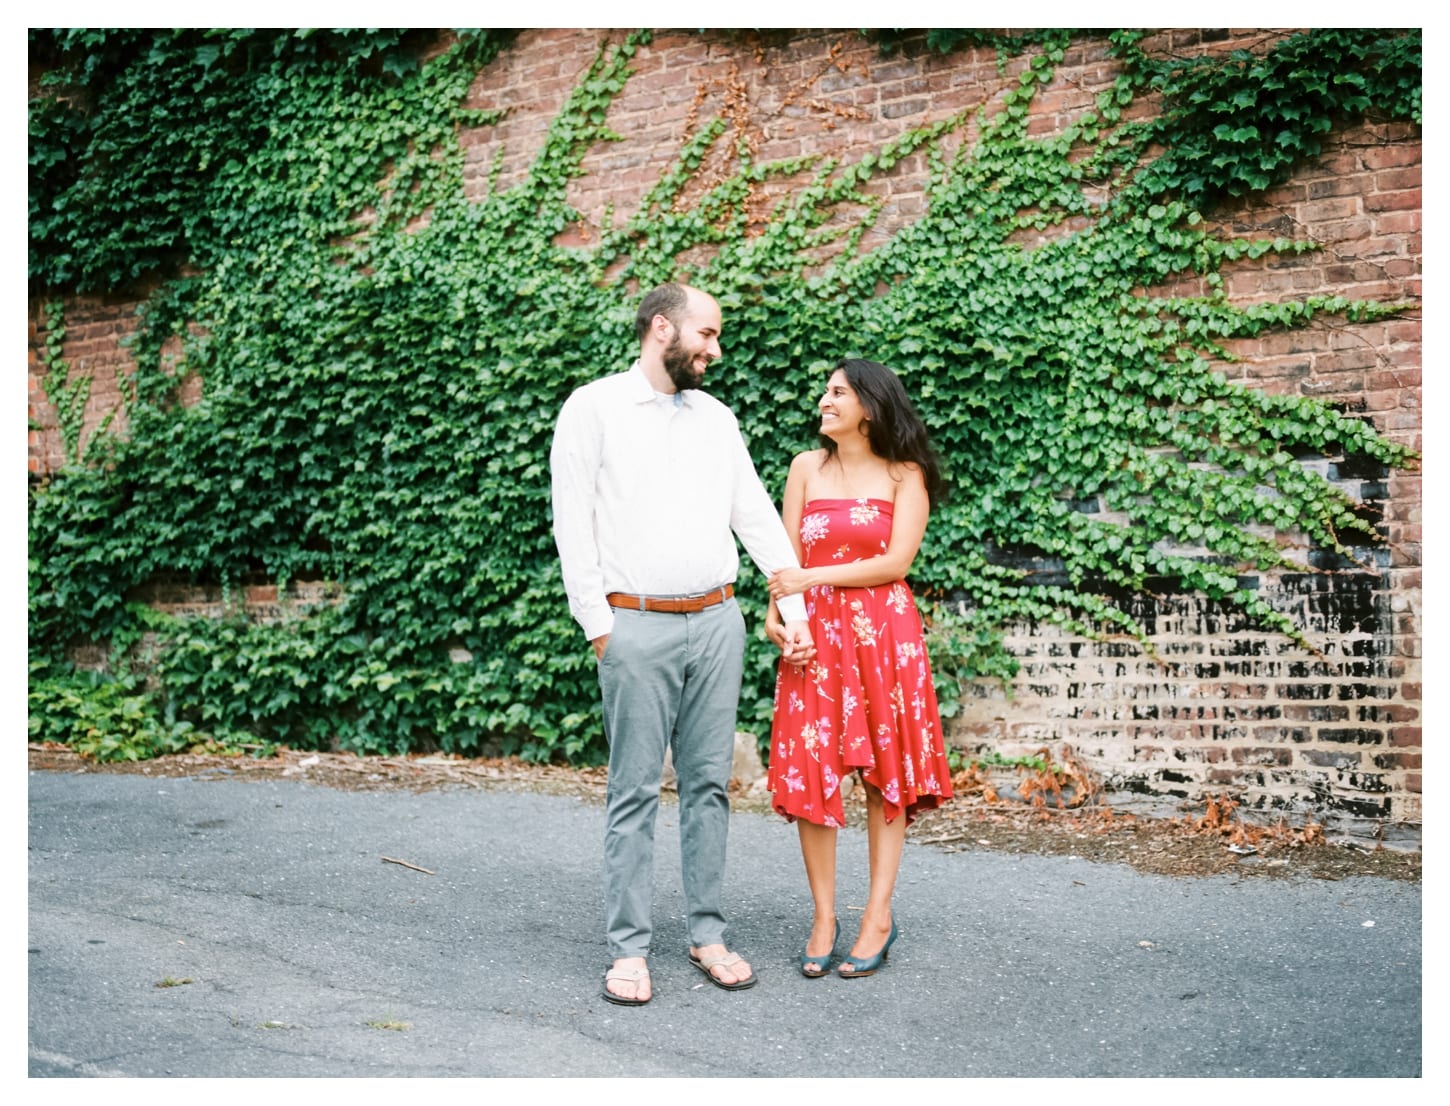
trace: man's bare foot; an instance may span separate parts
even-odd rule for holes
[[[754,983],[753,971],[749,963],[737,955],[729,952],[724,944],[717,943],[707,946],[690,948],[691,961],[709,974],[715,985],[728,989],[742,989]]]
[[[605,977],[606,997],[614,996],[611,1000],[623,1005],[642,1005],[652,997],[651,984],[647,969],[647,963],[644,957],[628,957],[615,960]]]

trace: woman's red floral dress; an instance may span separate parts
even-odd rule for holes
[[[882,792],[887,822],[904,812],[909,824],[922,810],[933,809],[953,793],[921,620],[908,584],[900,580],[868,588],[811,587],[805,596],[816,658],[802,670],[782,661],[777,673],[768,780],[775,810],[786,817],[838,828],[846,823],[839,787],[846,774],[859,768],[866,782]],[[807,568],[869,559],[887,550],[892,524],[892,503],[876,499],[819,499],[805,503],[799,532]]]

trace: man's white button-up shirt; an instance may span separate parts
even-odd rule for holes
[[[570,611],[590,640],[611,632],[614,616],[604,597],[612,592],[654,596],[697,595],[735,581],[740,561],[732,532],[764,574],[798,564],[778,512],[755,471],[732,411],[713,397],[695,389],[668,396],[655,392],[637,361],[628,371],[602,378],[576,389],[560,409],[551,452],[554,529]],[[805,621],[804,597],[794,594],[778,602],[783,621]]]

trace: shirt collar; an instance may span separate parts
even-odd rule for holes
[[[637,403],[653,402],[661,393],[656,392],[645,375],[640,361],[636,360],[629,371],[631,376],[631,399]],[[680,392],[683,406],[693,406],[692,400],[694,389],[687,389]]]

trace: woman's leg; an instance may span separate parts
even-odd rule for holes
[[[853,957],[870,957],[880,951],[888,939],[892,924],[892,899],[905,840],[906,820],[904,813],[900,813],[894,821],[887,823],[884,816],[884,800],[879,789],[866,785],[869,879],[868,899],[861,921],[858,936],[850,951]]]
[[[802,855],[814,904],[813,924],[805,952],[808,957],[819,955],[819,968],[826,969],[835,934],[835,888],[837,832],[835,828],[815,824],[799,818],[797,824]]]

